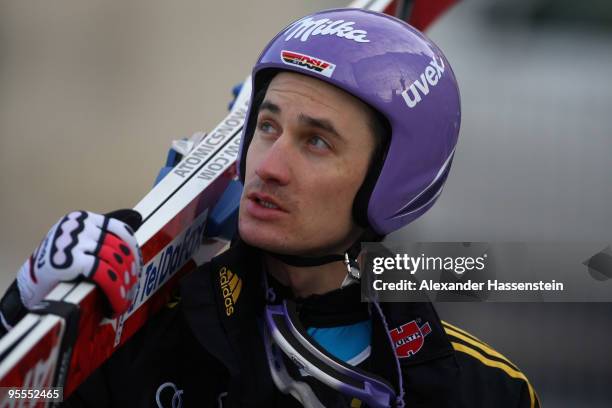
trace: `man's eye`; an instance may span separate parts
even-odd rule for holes
[[[260,130],[267,133],[270,132],[272,132],[274,129],[272,125],[268,122],[266,121],[262,121],[259,126],[259,130]]]
[[[308,144],[312,145],[318,149],[329,149],[330,147],[328,143],[322,138],[318,136],[313,136],[308,140]]]

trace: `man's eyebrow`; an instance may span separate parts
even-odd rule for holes
[[[259,110],[267,110],[273,113],[277,114],[281,112],[281,108],[277,105],[269,101],[263,101],[260,106]]]
[[[344,142],[344,139],[336,129],[330,120],[321,118],[317,118],[301,113],[298,118],[299,122],[307,126],[320,129],[325,131],[329,133]],[[266,110],[272,113],[277,114],[281,113],[281,110],[280,106],[274,103],[267,100],[264,100],[259,107],[259,111]]]
[[[342,141],[344,141],[344,139],[328,119],[316,118],[303,114],[299,114],[299,122],[310,127],[318,128],[327,132],[336,137]]]

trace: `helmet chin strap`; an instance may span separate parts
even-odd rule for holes
[[[357,258],[361,249],[361,244],[363,236],[361,236],[345,251],[344,255],[337,254],[333,254],[311,257],[307,256],[289,255],[268,251],[266,253],[286,264],[297,267],[310,267],[319,266],[335,262],[343,262],[347,269],[347,276],[355,280],[360,280],[360,270],[357,262]]]

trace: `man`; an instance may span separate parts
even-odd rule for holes
[[[441,321],[430,303],[382,304],[360,302],[359,271],[356,261],[362,241],[377,240],[414,220],[430,208],[440,194],[450,168],[459,129],[460,117],[458,86],[449,65],[439,49],[415,29],[390,17],[363,10],[328,10],[300,19],[280,32],[264,50],[253,70],[253,95],[242,140],[238,169],[244,185],[240,208],[237,239],[229,250],[187,276],[181,284],[180,297],[151,321],[85,383],[66,404],[73,406],[156,406],[374,407],[397,406],[446,407],[539,407],[533,389],[523,374],[506,358],[466,332]],[[36,304],[57,281],[85,274],[103,289],[115,313],[125,308],[141,263],[136,243],[125,224],[133,214],[125,212],[105,216],[77,211],[60,220],[19,274],[16,287],[26,308]],[[417,324],[422,343],[406,352],[410,339],[395,337]],[[10,323],[13,319],[3,309],[3,322]]]

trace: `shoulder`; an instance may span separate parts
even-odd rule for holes
[[[228,316],[232,314],[236,303],[246,287],[255,287],[260,280],[259,273],[261,267],[259,251],[238,240],[233,245],[193,271],[181,280],[180,289],[183,307],[187,309],[197,310],[205,306],[210,306],[214,303],[224,305],[222,312]]]
[[[199,266],[192,272],[188,274],[181,279],[181,291],[193,285],[198,286],[206,284],[210,281],[215,281],[214,277],[218,277],[223,272],[231,271],[232,274],[237,273],[241,276],[243,271],[257,265],[257,258],[258,254],[257,250],[247,245],[239,240],[228,248],[220,252],[208,261]]]
[[[220,301],[219,294],[223,297],[223,293],[230,289],[234,298],[238,297],[248,270],[258,263],[255,258],[256,254],[254,249],[239,241],[233,245],[197,268],[181,279],[180,288],[181,302],[184,308],[199,308],[204,304],[211,304]]]
[[[472,390],[468,393],[476,393],[473,397],[479,400],[478,406],[493,406],[503,398],[505,406],[539,408],[540,404],[534,388],[523,372],[507,358],[489,345],[466,331],[446,321],[442,321],[442,326],[455,352],[455,358],[460,367],[462,382],[465,390]]]

